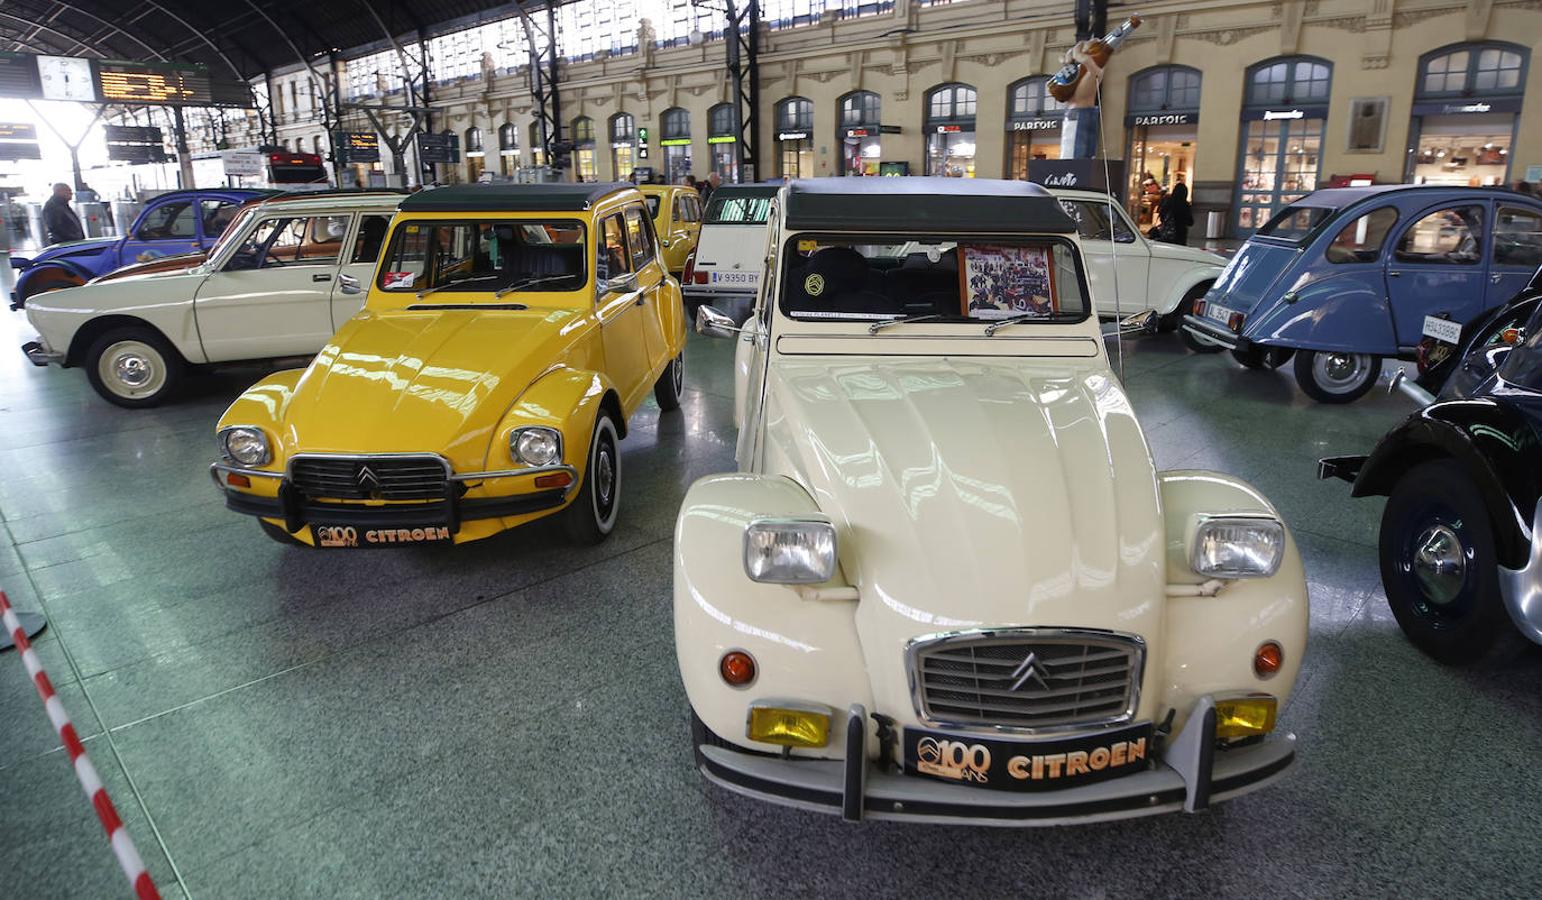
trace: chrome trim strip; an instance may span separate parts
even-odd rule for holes
[[[1112,630],[1068,627],[1012,627],[974,629],[929,634],[912,638],[905,647],[905,662],[913,708],[919,723],[927,727],[984,736],[1001,735],[1045,735],[1100,731],[1129,725],[1138,710],[1145,672],[1147,644],[1140,635]],[[991,639],[1043,640],[1123,642],[1131,645],[1135,652],[1126,708],[1116,716],[1059,725],[1033,727],[962,722],[930,717],[925,711],[921,692],[919,658],[922,651],[941,645]]]
[[[226,484],[220,480],[220,473],[245,475],[249,477],[280,478],[284,477],[282,473],[245,468],[220,462],[210,464],[210,473],[217,487],[223,490],[227,488]]]
[[[447,479],[452,478],[453,472],[450,462],[440,454],[431,452],[390,452],[368,453],[309,453],[296,453],[287,460],[285,471],[286,478],[292,475],[293,462],[303,459],[317,459],[325,461],[333,461],[403,459],[433,460],[443,467]]]
[[[291,457],[286,465],[285,477],[289,476],[294,461],[301,459],[318,459],[330,461],[385,459],[433,459],[445,468],[447,482],[466,482],[563,472],[568,473],[577,482],[578,474],[575,467],[565,464],[517,469],[455,473],[449,461],[440,454],[425,452],[383,452],[371,453],[331,454],[327,453],[299,453]]]
[[[577,469],[571,465],[559,464],[540,467],[533,467],[516,470],[502,470],[455,474],[450,475],[450,480],[459,482],[474,481],[561,472],[566,472],[577,481]]]
[[[1539,502],[1534,513],[1528,559],[1520,569],[1510,569],[1502,565],[1497,567],[1500,590],[1506,609],[1517,628],[1532,642],[1542,644],[1542,502]]]

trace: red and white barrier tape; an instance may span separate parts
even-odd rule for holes
[[[85,750],[65,710],[3,591],[0,591],[0,616],[18,651],[50,718],[67,752],[75,773],[108,836],[114,854],[140,900],[159,900],[160,896],[129,835],[122,823],[96,771],[85,754]]]

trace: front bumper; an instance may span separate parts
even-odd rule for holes
[[[21,349],[24,354],[33,365],[40,367],[44,367],[50,364],[60,364],[64,362],[65,354],[51,350],[39,340],[35,340],[24,343]]]
[[[1503,566],[1498,567],[1500,590],[1506,607],[1517,628],[1531,641],[1542,644],[1542,502],[1534,513],[1528,559],[1520,569],[1510,569]]]
[[[1181,328],[1202,340],[1233,350],[1246,348],[1249,342],[1221,324],[1190,313],[1183,316]]]
[[[1257,789],[1281,778],[1295,760],[1295,738],[1292,734],[1227,750],[1216,750],[1214,703],[1208,696],[1198,703],[1183,731],[1168,743],[1161,760],[1145,772],[1057,791],[1022,793],[956,785],[887,771],[867,758],[866,712],[854,705],[847,717],[847,758],[843,760],[812,760],[766,756],[705,744],[695,747],[697,765],[708,780],[731,791],[774,803],[843,816],[848,821],[871,819],[1020,827],[1074,824],[1125,819],[1179,811],[1196,811]]]
[[[461,522],[520,516],[560,507],[578,484],[576,469],[566,465],[519,470],[454,474],[447,482],[446,496],[440,500],[383,504],[360,502],[318,502],[308,498],[295,488],[282,473],[253,469],[217,462],[210,466],[211,477],[224,496],[227,510],[260,518],[281,520],[289,533],[296,534],[311,523],[381,529],[446,527],[451,535],[459,533]],[[461,497],[463,483],[506,478],[522,478],[565,471],[572,479],[567,487],[510,496],[474,498]],[[280,480],[277,496],[265,496],[229,488],[224,480],[229,474]]]

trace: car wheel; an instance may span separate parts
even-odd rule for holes
[[[1193,305],[1195,301],[1203,297],[1213,283],[1205,282],[1190,289],[1181,299],[1173,311],[1159,318],[1158,332],[1168,332],[1179,330],[1184,316],[1193,312]]]
[[[259,524],[264,534],[276,542],[290,546],[307,546],[301,541],[294,537],[284,528],[260,519]]]
[[[1353,402],[1368,393],[1373,387],[1381,369],[1381,357],[1372,354],[1301,350],[1295,356],[1295,377],[1303,392],[1318,402],[1337,404]]]
[[[684,383],[684,362],[682,350],[668,365],[655,384],[654,393],[657,404],[662,411],[673,411],[679,409]]]
[[[604,540],[613,530],[617,517],[621,484],[621,467],[616,429],[609,413],[602,410],[597,417],[590,445],[588,462],[582,485],[577,495],[564,512],[564,525],[570,539],[579,544],[596,544]]]
[[[1447,664],[1473,663],[1491,652],[1506,633],[1513,634],[1499,592],[1495,543],[1488,513],[1475,486],[1459,464],[1445,459],[1423,463],[1407,472],[1394,487],[1383,512],[1379,538],[1379,553],[1383,585],[1392,612],[1410,642],[1432,657]]]
[[[1268,347],[1257,345],[1251,345],[1245,350],[1238,348],[1230,351],[1233,359],[1246,368],[1257,370],[1273,370],[1278,368],[1292,357],[1293,351],[1287,348]]]
[[[1220,345],[1202,340],[1187,330],[1180,327],[1178,332],[1180,339],[1186,348],[1195,353],[1214,353],[1226,349]]]
[[[155,406],[173,394],[181,382],[184,363],[177,351],[159,333],[147,328],[125,328],[110,331],[97,338],[86,354],[86,367],[89,381],[98,394],[110,402],[126,408],[141,408]]]

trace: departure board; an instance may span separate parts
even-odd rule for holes
[[[213,104],[210,79],[205,69],[195,66],[180,66],[105,60],[96,63],[100,100],[108,103],[207,106]]]
[[[333,147],[338,162],[347,164],[354,163],[362,164],[380,162],[379,136],[372,132],[340,132],[333,133]]]
[[[36,55],[16,53],[0,53],[0,98],[36,99],[42,97],[42,87]]]

